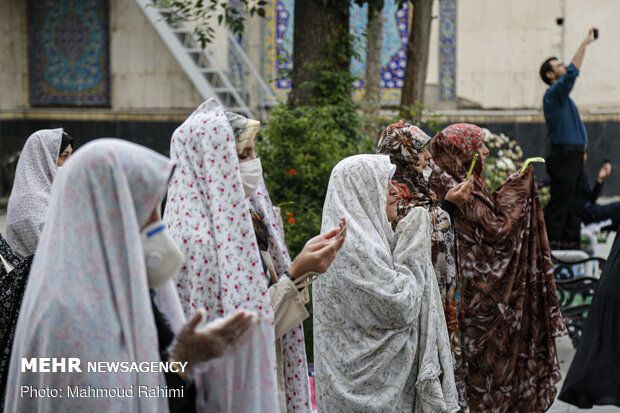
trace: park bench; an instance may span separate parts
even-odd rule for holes
[[[589,256],[583,251],[552,251],[552,260],[554,264],[554,273],[559,304],[563,319],[568,331],[569,337],[575,349],[578,347],[589,308],[596,291],[596,286],[606,260],[602,258]]]

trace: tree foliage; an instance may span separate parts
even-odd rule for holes
[[[362,136],[359,130],[360,120],[357,113],[344,111],[337,105],[322,105],[291,108],[281,105],[271,111],[257,144],[257,152],[263,165],[265,181],[274,204],[281,207],[284,223],[286,239],[292,258],[300,251],[309,238],[320,233],[322,208],[332,168],[343,158],[365,151],[371,148],[366,137]]]
[[[213,24],[216,20],[218,25],[224,24],[237,38],[242,39],[245,29],[245,18],[256,15],[265,18],[265,6],[269,3],[265,0],[239,0],[241,4],[241,9],[237,8],[227,0],[151,0],[152,6],[157,8],[173,10],[173,22],[177,23],[184,22],[191,23],[194,28],[194,33],[197,37],[203,49],[210,43],[214,42],[215,31]]]
[[[151,5],[158,8],[174,10],[174,21],[179,22],[190,22],[194,27],[194,31],[203,48],[214,41],[215,31],[213,24],[216,20],[218,25],[224,24],[237,38],[243,38],[246,18],[256,16],[265,17],[265,9],[269,0],[239,0],[241,4],[240,9],[233,5],[227,0],[151,0]],[[312,0],[318,5],[323,5],[340,10],[350,5],[347,0]],[[382,10],[385,0],[355,0],[355,3],[361,5],[368,4],[371,9]],[[408,0],[398,0],[399,7],[404,5]]]

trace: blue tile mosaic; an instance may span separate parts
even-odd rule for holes
[[[30,0],[29,4],[31,101],[32,105],[91,105],[100,106],[109,104],[110,99],[109,76],[109,55],[108,6],[107,0]]]

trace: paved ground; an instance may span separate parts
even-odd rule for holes
[[[620,412],[620,408],[609,406],[598,406],[591,409],[579,409],[561,401],[557,400],[548,411],[552,413],[576,413],[580,412],[603,413],[616,413]],[[574,351],[570,341],[566,336],[556,341],[557,345],[558,354],[560,361],[562,375],[564,378],[574,355]],[[613,235],[608,239],[606,244],[598,246],[596,255],[602,257],[606,258],[613,242]],[[5,211],[0,211],[0,233],[5,234],[5,224],[6,220]],[[561,382],[558,387],[558,391],[561,387]]]
[[[613,406],[597,406],[591,409],[580,409],[559,400],[556,400],[548,411],[552,413],[576,413],[581,412],[604,413],[616,413],[620,412],[620,408]],[[556,342],[562,375],[564,378],[574,355],[574,351],[570,341],[567,337],[563,337],[556,340]],[[558,388],[558,393],[561,388],[562,383],[559,383]]]

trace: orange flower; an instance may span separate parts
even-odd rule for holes
[[[295,170],[293,169],[292,168],[289,172],[289,174],[295,174]]]
[[[293,217],[294,215],[294,213],[292,212],[288,212],[286,215],[290,217]]]
[[[294,218],[290,218],[289,221],[290,224],[294,224],[295,223],[295,219]]]

